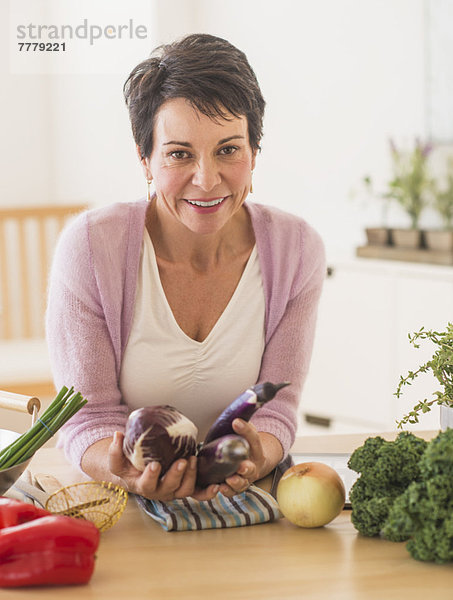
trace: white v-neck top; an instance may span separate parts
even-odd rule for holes
[[[183,332],[176,321],[166,298],[160,278],[154,249],[149,234],[145,232],[140,261],[137,290],[132,327],[124,355],[120,375],[120,387],[124,401],[132,410],[143,406],[169,404],[175,407],[195,423],[199,430],[198,436],[201,441],[216,418],[225,407],[248,387],[256,382],[259,374],[265,343],[265,302],[257,251],[254,247],[238,284],[228,304],[208,336],[201,342],[195,341]]]

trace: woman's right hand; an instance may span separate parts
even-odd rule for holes
[[[219,489],[219,485],[211,485],[203,490],[195,490],[196,474],[196,456],[191,456],[188,460],[180,459],[174,462],[164,476],[160,479],[161,465],[157,462],[149,463],[143,472],[137,470],[127,458],[123,451],[124,434],[117,431],[114,435],[113,440],[109,447],[108,465],[111,473],[120,478],[124,486],[129,492],[141,495],[147,498],[164,502],[193,495],[198,500],[210,500],[216,495]]]

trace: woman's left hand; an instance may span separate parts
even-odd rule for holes
[[[270,434],[257,431],[254,425],[241,419],[234,419],[233,424],[234,432],[246,439],[250,446],[250,455],[248,459],[241,462],[236,473],[226,479],[224,483],[220,485],[220,492],[226,496],[231,497],[246,490],[252,483],[265,476],[277,465],[281,458],[282,451],[281,446],[277,439]]]

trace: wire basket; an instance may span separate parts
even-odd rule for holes
[[[62,514],[78,518],[83,518],[94,523],[101,532],[107,530],[115,524],[123,513],[127,503],[128,497],[127,491],[123,488],[110,482],[102,482],[90,481],[66,486],[53,493],[47,500],[45,508],[54,514]]]

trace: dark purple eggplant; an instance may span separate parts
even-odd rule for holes
[[[287,382],[277,384],[273,384],[269,382],[255,385],[249,388],[233,401],[220,415],[209,430],[205,438],[204,443],[206,444],[221,437],[234,433],[232,425],[234,419],[239,418],[248,421],[261,406],[274,398],[277,392],[282,388],[291,385]]]
[[[211,484],[222,483],[228,477],[235,473],[240,463],[249,457],[250,447],[248,443],[243,437],[236,435],[226,435],[202,446],[197,455],[197,487],[204,488]]]
[[[164,474],[175,460],[188,457],[196,453],[196,442],[198,431],[194,424],[174,407],[167,405],[160,405],[141,408],[134,411],[130,414],[127,422],[123,446],[124,453],[129,460],[139,471],[143,471],[148,463],[155,461],[159,462],[161,466],[160,476]]]

